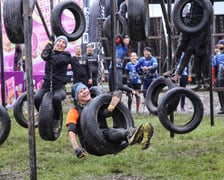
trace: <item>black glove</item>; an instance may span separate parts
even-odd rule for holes
[[[53,44],[55,40],[55,37],[56,36],[53,35],[49,36],[49,39]]]
[[[75,149],[75,155],[76,153],[77,158],[81,158],[85,156],[84,152],[85,154],[86,152],[87,151],[83,148],[81,147],[77,147],[79,148]]]
[[[119,98],[120,100],[122,97],[122,91],[121,90],[117,90],[115,91],[114,91],[112,96],[115,96]]]
[[[110,112],[107,108],[102,111],[102,116],[107,117],[105,118],[110,117],[112,116],[112,112]]]

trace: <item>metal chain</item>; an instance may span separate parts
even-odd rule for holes
[[[103,17],[104,11],[104,0],[99,0],[99,5],[98,22],[98,34],[97,38],[98,36],[97,44],[98,60],[98,77],[97,81],[99,85],[102,85],[102,76],[104,76],[104,73],[101,71],[104,70],[102,66],[103,65],[102,58],[102,43],[103,27],[103,21],[104,15]]]

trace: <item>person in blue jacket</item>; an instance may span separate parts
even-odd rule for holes
[[[216,87],[224,87],[224,39],[220,39],[218,43],[220,51],[220,54],[217,54],[214,58],[213,65],[216,70],[215,72],[217,73],[215,73],[216,79]],[[222,91],[218,91],[218,96],[220,104],[221,107],[219,112],[217,113],[220,114],[224,114],[224,92]]]
[[[128,87],[129,87],[135,90],[137,92],[134,94],[136,98],[136,113],[139,114],[140,101],[140,97],[138,91],[139,90],[141,90],[141,83],[142,85],[141,79],[138,73],[135,69],[135,66],[137,62],[138,58],[136,52],[131,52],[130,57],[130,61],[126,64],[125,69],[126,72],[128,76],[127,79],[127,83]],[[128,107],[131,112],[131,108],[133,96],[132,92],[127,94],[128,98]]]
[[[186,66],[182,72],[180,78],[179,85],[182,87],[186,87],[188,80],[188,67]],[[177,67],[175,71],[175,73],[176,75],[180,67],[180,65],[185,54],[184,52],[183,52],[179,61]],[[185,111],[184,107],[185,103],[185,96],[181,96],[181,111]],[[191,62],[190,60],[189,64]]]
[[[143,95],[145,99],[146,93],[146,91],[154,79],[158,77],[157,68],[158,70],[158,63],[157,59],[153,56],[151,54],[152,51],[150,47],[145,47],[143,51],[144,56],[140,58],[135,66],[136,71],[143,74],[144,77],[142,78],[144,79],[143,84],[143,90],[145,90],[145,93],[144,91]]]
[[[128,35],[124,35],[123,39],[121,36],[117,36],[116,43],[116,66],[117,72],[115,76],[116,76],[117,80],[117,85],[119,90],[125,91],[129,93],[134,93],[132,89],[127,86],[123,85],[123,67],[124,57],[127,56],[128,56],[128,48],[130,41],[130,39]],[[112,64],[110,64],[109,69],[109,87],[110,91],[113,91],[114,87],[113,86],[113,81],[112,68]]]

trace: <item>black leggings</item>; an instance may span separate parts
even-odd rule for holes
[[[121,128],[105,128],[107,129],[102,129],[102,132],[106,139],[112,142],[119,143],[121,143],[123,141],[127,141],[128,131],[127,129]]]

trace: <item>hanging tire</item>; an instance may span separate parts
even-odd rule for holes
[[[203,105],[200,98],[196,93],[189,89],[181,87],[177,87],[168,91],[165,95],[160,104],[158,108],[158,116],[161,123],[166,129],[170,131],[178,134],[182,134],[190,132],[199,126],[200,123],[203,117]],[[194,111],[192,118],[186,123],[182,125],[175,125],[168,117],[167,109],[169,105],[170,101],[172,101],[174,97],[183,95],[187,97],[191,101],[193,105]]]
[[[147,2],[144,0],[137,0],[139,1],[133,0],[129,0],[128,3],[128,26],[130,37],[132,41],[145,41],[147,37],[149,34],[149,13],[148,2]]]
[[[25,128],[28,128],[28,124],[29,120],[28,119],[27,112],[28,110],[26,106],[27,106],[27,91],[25,91],[16,101],[14,105],[13,112],[16,122],[21,126]],[[34,124],[35,128],[38,127],[39,122],[38,121],[38,117],[35,117],[36,120],[35,120]]]
[[[213,7],[210,1],[211,0],[194,0],[194,2],[198,3],[203,10],[203,14],[200,21],[195,25],[188,23],[190,24],[185,23],[183,18],[182,15],[183,10],[186,4],[192,2],[192,0],[177,0],[174,5],[172,13],[172,17],[174,25],[176,26],[179,31],[190,34],[193,33],[197,32],[201,30],[207,26],[211,21],[213,12]]]
[[[118,144],[107,140],[104,136],[99,126],[106,128],[110,126],[108,125],[105,117],[101,116],[103,110],[107,108],[111,100],[112,96],[107,94],[100,94],[100,95],[94,98],[84,109],[82,113],[81,120],[81,127],[83,134],[89,145],[98,154],[93,154],[99,156],[109,154],[116,154],[128,146],[121,146]],[[112,116],[113,128],[122,128],[129,129],[130,127],[134,127],[134,122],[129,110],[127,108],[122,102],[120,102],[113,111]]]
[[[11,121],[7,111],[4,107],[0,105],[0,145],[4,143],[8,136],[10,132],[11,126]]]
[[[51,23],[52,29],[55,35],[57,36],[61,35],[65,35],[68,39],[70,41],[74,41],[80,38],[84,32],[86,27],[85,15],[84,15],[83,11],[78,4],[73,1],[66,1],[58,3],[52,10],[51,17]],[[65,31],[62,24],[61,17],[64,10],[68,9],[74,16],[75,20],[75,27],[72,33],[69,33]]]
[[[146,99],[145,97],[146,105],[147,109],[153,114],[157,115],[159,100],[159,96],[164,88],[167,87],[168,89],[168,90],[173,88],[177,86],[172,82],[173,81],[169,78],[166,78],[161,76],[153,81],[148,88],[146,92]],[[177,106],[179,102],[179,99],[175,99],[175,103],[176,102],[173,106],[169,108],[168,114],[174,110]]]
[[[4,0],[3,9],[3,14],[4,24],[7,36],[10,41],[15,44],[20,44],[24,43],[24,32],[23,13],[23,1],[21,0]],[[30,32],[32,32],[32,30],[31,28]],[[32,29],[32,25],[31,27]]]
[[[39,133],[41,138],[45,140],[54,141],[59,137],[62,129],[63,117],[63,113],[61,104],[60,103],[61,108],[61,112],[60,117],[55,117],[53,102],[53,95],[51,92],[47,92],[44,96],[41,103],[39,111]]]
[[[118,34],[122,36],[122,38],[125,34],[129,34],[128,31],[128,25],[126,19],[122,16],[120,14],[116,13],[116,19],[118,23],[118,29],[119,29],[117,33]],[[109,15],[105,20],[103,23],[103,32],[105,36],[109,39],[111,39],[112,38],[111,33],[111,15]]]

